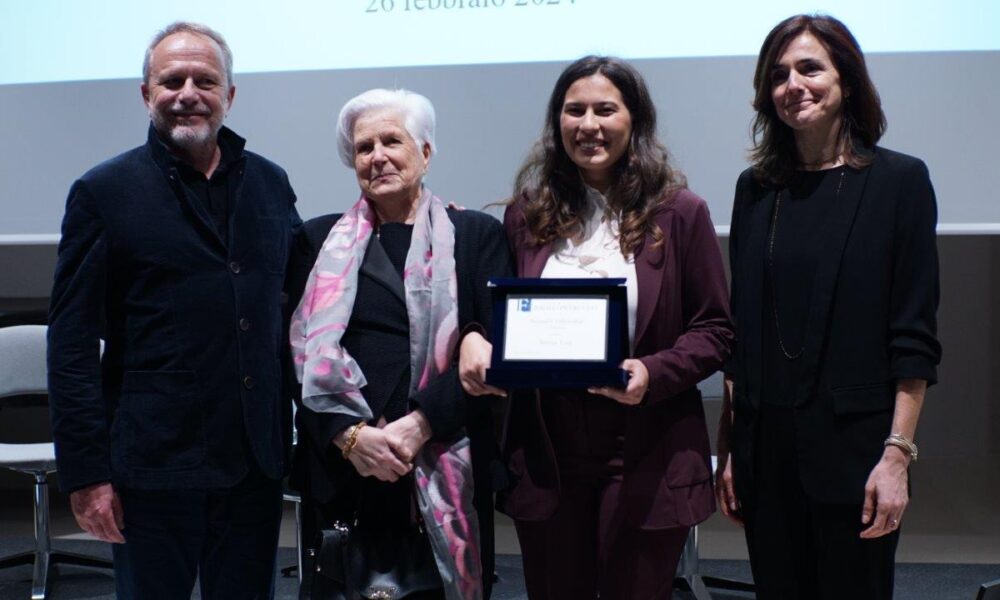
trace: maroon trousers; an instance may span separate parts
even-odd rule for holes
[[[625,407],[609,399],[585,394],[564,394],[543,399],[543,413],[559,466],[560,494],[557,510],[545,521],[515,521],[521,549],[527,590],[530,600],[592,600],[600,596],[600,600],[670,600],[678,561],[688,535],[688,527],[659,530],[642,530],[629,525],[624,519],[619,498],[622,490]]]

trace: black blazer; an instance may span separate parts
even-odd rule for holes
[[[282,318],[280,305],[291,231],[301,223],[294,207],[295,197],[283,169],[259,156],[243,150],[243,140],[224,127],[219,135],[240,156],[232,168],[228,246],[221,239],[204,204],[189,194],[151,126],[147,143],[95,167],[74,183],[67,201],[50,308],[48,339],[49,391],[59,479],[66,491],[109,480],[124,487],[148,489],[212,488],[234,485],[246,474],[253,459],[267,476],[279,479],[285,471],[291,407],[281,392]],[[103,358],[99,354],[99,338],[106,342]]]
[[[823,233],[825,252],[818,263],[805,330],[802,382],[795,392],[799,465],[803,484],[811,497],[822,501],[861,504],[867,476],[882,454],[884,438],[890,433],[897,381],[904,378],[924,379],[933,385],[942,349],[936,337],[936,314],[939,292],[935,226],[937,217],[935,197],[926,166],[918,159],[882,148],[876,148],[871,166],[860,170],[848,168],[840,196]],[[757,409],[766,390],[761,390],[762,310],[766,246],[776,190],[757,183],[748,168],[737,181],[730,235],[730,261],[732,272],[732,309],[739,342],[727,370],[735,381],[732,447],[737,493],[751,485]]]
[[[502,227],[496,219],[480,212],[448,210],[455,229],[455,251],[460,331],[478,329],[485,335],[489,332],[492,312],[491,296],[486,284],[490,278],[511,276],[512,267]],[[435,439],[452,439],[464,426],[471,440],[478,497],[490,497],[493,491],[492,472],[499,465],[490,398],[466,398],[458,378],[456,357],[452,368],[432,381],[410,401],[424,411]],[[319,503],[333,502],[338,494],[350,492],[348,484],[356,474],[348,462],[342,459],[330,440],[355,421],[337,415],[300,409],[296,419],[299,438],[292,484]],[[304,224],[294,246],[289,266],[290,310],[297,306],[318,253],[332,226],[341,215],[332,214],[311,219]],[[381,256],[375,260],[371,251],[367,252],[359,274],[359,287],[372,282],[390,292],[379,298],[391,298],[383,309],[386,328],[408,327],[402,282],[380,247],[372,245]],[[363,392],[376,415],[387,402],[403,373],[410,368],[408,356],[388,356],[380,352],[378,339],[370,340],[368,352],[379,362],[379,373],[366,373],[368,384]],[[492,500],[487,512],[492,520]]]

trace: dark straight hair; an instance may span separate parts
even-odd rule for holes
[[[863,53],[856,39],[842,22],[831,16],[799,14],[785,19],[772,29],[761,46],[753,81],[755,92],[753,104],[756,114],[753,123],[754,146],[751,155],[754,174],[759,181],[773,185],[787,184],[799,166],[800,161],[792,129],[780,120],[773,104],[771,74],[775,64],[790,42],[804,33],[810,33],[824,46],[838,72],[843,93],[840,139],[846,164],[858,169],[871,163],[872,151],[886,129],[886,121],[878,92],[870,78]]]

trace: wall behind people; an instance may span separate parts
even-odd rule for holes
[[[250,140],[250,148],[272,157],[288,170],[300,199],[300,211],[304,217],[346,208],[355,198],[352,172],[339,166],[333,145],[335,107],[362,90],[378,86],[410,87],[432,98],[439,112],[439,157],[429,182],[441,196],[475,208],[509,195],[514,172],[539,130],[548,89],[564,62],[236,74],[237,94],[228,123]],[[988,174],[1000,160],[1000,146],[994,142],[1000,130],[1000,112],[987,110],[984,101],[1000,94],[1000,52],[962,52],[877,54],[869,58],[890,121],[884,144],[921,157],[928,163],[939,197],[942,225],[991,224],[1000,231],[1000,195]],[[0,85],[0,194],[0,242],[16,234],[55,234],[58,230],[67,189],[74,178],[101,159],[141,143],[146,114],[138,93],[138,78],[126,80]],[[750,56],[635,60],[647,79],[660,112],[660,133],[689,177],[692,188],[709,201],[716,225],[728,224],[735,176],[744,166],[749,140],[751,81],[754,62]]]

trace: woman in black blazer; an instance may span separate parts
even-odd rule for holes
[[[732,309],[739,342],[727,370],[727,392],[720,426],[717,494],[724,513],[744,524],[758,598],[892,598],[895,547],[909,495],[908,466],[918,457],[913,438],[927,385],[934,383],[941,350],[935,334],[938,287],[935,198],[926,167],[920,160],[876,146],[885,128],[884,114],[857,42],[843,24],[831,17],[798,15],[777,24],[763,43],[756,68],[753,166],[738,177],[731,228]]]
[[[362,198],[346,214],[325,215],[306,222],[296,242],[288,270],[291,306],[298,306],[290,329],[304,403],[296,415],[299,434],[292,483],[302,494],[308,531],[330,527],[335,522],[350,523],[396,545],[415,529],[432,532],[434,513],[444,513],[448,532],[462,530],[462,514],[452,520],[444,506],[422,507],[415,497],[423,488],[420,456],[429,445],[445,449],[467,435],[473,476],[463,481],[478,519],[458,538],[443,532],[448,549],[442,557],[433,534],[428,541],[438,562],[456,560],[458,572],[443,573],[435,586],[391,597],[417,599],[444,598],[443,584],[466,600],[488,599],[493,575],[493,473],[502,473],[489,401],[467,401],[458,376],[459,342],[468,331],[488,332],[492,313],[487,280],[511,275],[510,257],[501,223],[482,212],[447,209],[422,183],[434,146],[434,110],[425,97],[404,90],[371,90],[349,101],[341,112],[337,130],[341,159],[356,170]],[[429,493],[421,497],[425,505],[446,494]],[[446,462],[434,449],[432,463]],[[340,314],[324,321],[324,311]]]

